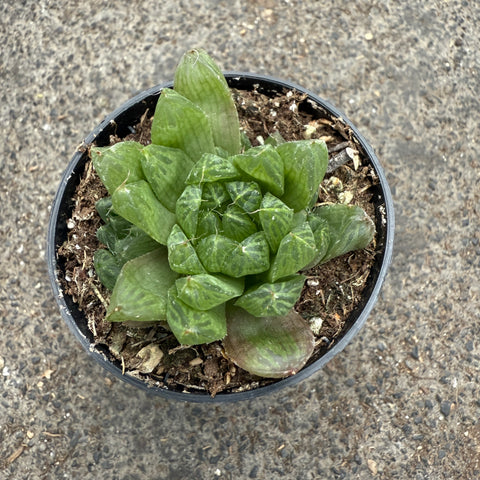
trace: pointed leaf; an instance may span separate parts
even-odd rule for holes
[[[154,251],[129,261],[123,267],[115,285],[107,312],[106,319],[113,322],[136,321],[157,321],[166,319],[168,289],[173,285],[178,275],[169,268],[166,248],[162,247]]]
[[[158,248],[159,248],[159,243],[137,226],[131,225],[128,235],[117,239],[113,253],[114,253],[121,263],[121,265],[132,259],[150,252]]]
[[[101,147],[91,146],[90,153],[94,167],[96,171],[111,196],[121,184],[136,182],[145,178],[141,166],[141,160],[143,156],[142,150],[143,146],[137,142],[130,141],[126,141],[105,147]]]
[[[194,164],[184,151],[180,149],[151,144],[143,149],[144,156],[142,160],[142,168],[145,175],[157,198],[169,211],[174,212],[176,203],[184,188],[184,182],[190,170]]]
[[[208,310],[242,294],[244,286],[244,278],[236,279],[221,275],[199,274],[201,275],[190,275],[177,279],[176,283],[178,298],[191,307],[198,310]]]
[[[294,212],[293,210],[276,197],[267,192],[264,197],[260,206],[259,216],[260,222],[265,233],[272,252],[276,252],[283,237],[291,230]]]
[[[258,318],[238,308],[232,308],[227,315],[227,335],[223,342],[227,356],[240,367],[255,375],[273,378],[283,378],[297,373],[305,364],[313,352],[314,344],[314,337],[306,321],[297,313],[292,310],[285,316],[272,316]]]
[[[219,215],[215,212],[211,210],[201,210],[199,213],[197,227],[196,237],[199,238],[209,235],[218,233],[222,233],[222,226],[221,221]]]
[[[94,255],[94,265],[95,271],[99,279],[104,286],[111,291],[113,290],[117,279],[121,270],[119,263],[113,254],[109,251],[105,249],[98,249]]]
[[[306,268],[310,268],[318,264],[325,256],[328,250],[331,240],[330,230],[328,226],[328,222],[324,219],[312,213],[309,213],[308,218],[308,222],[312,230],[314,236],[316,247],[316,254],[314,258],[311,262]]]
[[[227,180],[232,180],[238,178],[240,175],[238,171],[229,158],[223,158],[215,154],[205,153],[191,170],[186,180],[186,184],[213,182]]]
[[[175,215],[168,210],[159,202],[148,183],[143,180],[133,183],[129,183],[118,187],[112,196],[113,207],[116,213],[143,230],[155,240],[165,246],[171,229],[175,223]]]
[[[171,269],[178,273],[187,274],[197,274],[204,273],[205,269],[201,263],[191,242],[186,236],[179,225],[177,224],[173,226],[167,242],[168,252],[168,259]]]
[[[184,54],[175,72],[174,85],[175,90],[188,98],[205,112],[211,125],[215,144],[229,152],[230,156],[240,152],[240,129],[237,111],[228,85],[220,69],[203,49],[189,51]]]
[[[274,147],[278,146],[278,145],[286,142],[286,141],[282,136],[278,130],[275,130],[270,136],[265,139],[264,144],[268,144],[274,146]]]
[[[100,216],[103,221],[107,223],[110,212],[113,210],[112,204],[111,197],[107,196],[107,197],[100,198],[95,204],[95,208],[97,212]]]
[[[248,214],[241,208],[236,205],[229,205],[227,208],[222,217],[222,226],[225,235],[232,239],[240,242],[257,231],[256,225]]]
[[[192,238],[195,236],[197,227],[199,210],[200,210],[202,203],[202,187],[197,185],[187,185],[177,201],[176,206],[176,216],[178,224],[181,226],[188,238]]]
[[[210,343],[214,341],[223,339],[226,334],[225,304],[220,305],[212,309],[206,311],[202,311],[191,308],[178,298],[175,284],[168,293],[167,321],[172,331],[180,344],[191,345]]]
[[[238,206],[248,213],[253,213],[257,211],[261,203],[262,198],[262,194],[258,184],[255,182],[232,181],[226,183],[226,188],[233,202]]]
[[[197,255],[208,272],[213,273],[217,273],[221,272],[224,264],[230,257],[234,249],[238,247],[237,242],[221,234],[212,234],[200,240],[196,248]]]
[[[230,197],[226,190],[224,184],[217,182],[203,184],[202,189],[202,208],[207,209],[215,209],[223,204],[230,201]]]
[[[302,275],[295,275],[278,282],[272,283],[264,283],[251,288],[244,293],[235,303],[235,305],[241,307],[252,315],[257,317],[285,315],[291,310],[299,298],[306,278]]]
[[[229,256],[225,260],[221,269],[221,273],[237,278],[239,277],[261,273],[269,269],[270,263],[270,253],[268,244],[264,232],[257,232],[236,244],[236,247],[231,251]]]
[[[336,204],[321,206],[311,213],[327,222],[330,235],[330,242],[325,256],[321,259],[321,263],[324,263],[331,259],[350,251],[365,248],[373,239],[375,232],[375,226],[373,222],[363,209],[357,206],[351,205]]]
[[[178,148],[182,150],[195,162],[201,157],[203,153],[215,153],[215,148],[213,140],[212,132],[209,121],[205,113],[197,106],[174,90],[166,88],[162,90],[157,104],[153,120],[151,132],[152,143],[169,147]]]
[[[315,256],[316,252],[315,240],[311,228],[307,222],[302,225],[295,228],[284,237],[281,242],[269,273],[269,279],[273,282],[281,278],[294,274],[311,262]]]
[[[266,190],[277,196],[281,196],[284,192],[284,164],[281,157],[271,145],[262,145],[262,146],[251,148],[244,153],[237,155],[232,158],[234,165],[256,181]]]
[[[318,140],[302,140],[300,141],[288,142],[278,145],[275,149],[283,160],[285,171],[285,178],[284,195],[279,198],[296,211],[309,207],[317,199],[319,185],[325,174],[328,162],[328,152],[324,141]]]

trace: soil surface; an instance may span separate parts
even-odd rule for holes
[[[102,222],[95,209],[95,202],[108,194],[89,160],[74,198],[75,207],[68,225],[69,231],[68,240],[58,251],[65,261],[64,289],[86,314],[96,345],[105,345],[114,359],[120,363],[125,373],[140,378],[150,384],[178,391],[207,392],[213,396],[222,391],[245,391],[277,381],[254,376],[236,366],[225,356],[221,342],[187,347],[180,346],[173,335],[163,323],[134,325],[111,323],[104,320],[110,294],[97,279],[93,265],[93,253],[103,247],[96,238],[96,231]],[[347,126],[336,118],[329,118],[326,112],[312,104],[304,95],[294,91],[286,91],[281,95],[271,98],[259,92],[234,91],[241,126],[254,146],[273,134],[279,134],[286,140],[320,138],[326,142],[329,152],[330,171],[320,186],[318,203],[333,202],[359,205],[373,218],[374,208],[371,202],[371,187],[377,183],[377,178]],[[375,255],[375,240],[368,248],[347,254],[304,272],[307,277],[301,296],[294,309],[309,321],[316,337],[315,350],[307,365],[325,353],[342,333],[348,316],[359,302]],[[124,140],[134,140],[146,145],[150,142],[151,112],[147,111],[133,133],[125,138],[111,137],[111,144]]]

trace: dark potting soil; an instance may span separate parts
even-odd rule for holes
[[[165,323],[133,325],[111,323],[105,320],[110,293],[99,281],[95,274],[93,263],[93,253],[102,246],[96,238],[96,231],[102,222],[95,209],[95,202],[108,194],[89,160],[74,197],[74,210],[67,224],[69,230],[68,239],[57,252],[65,260],[65,273],[62,281],[64,292],[71,296],[85,314],[96,344],[107,347],[112,358],[119,361],[125,374],[137,377],[149,384],[177,391],[206,392],[213,396],[222,391],[238,392],[252,389],[277,381],[254,376],[236,366],[224,354],[221,342],[185,347],[179,345]],[[330,202],[360,205],[373,219],[374,215],[371,187],[379,182],[377,177],[349,128],[340,119],[332,118],[321,108],[312,104],[303,93],[285,90],[284,94],[271,98],[257,92],[234,91],[241,125],[254,146],[277,131],[286,140],[317,138],[325,139],[329,152],[329,161],[334,164],[345,163],[327,174],[320,187],[318,203]],[[315,351],[308,363],[312,363],[331,347],[342,333],[348,316],[359,302],[375,256],[375,241],[365,249],[349,253],[306,271],[307,279],[300,298],[295,308],[311,325],[316,337]],[[111,137],[111,144],[126,140],[134,140],[146,145],[150,142],[151,112],[147,111],[133,133],[125,138]]]

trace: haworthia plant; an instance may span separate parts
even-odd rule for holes
[[[240,129],[236,108],[226,81],[219,68],[203,50],[193,50],[184,55],[175,74],[174,88],[161,91],[153,119],[151,136],[152,144],[145,147],[133,141],[122,142],[110,147],[91,147],[90,152],[94,166],[110,196],[97,202],[97,210],[105,223],[96,234],[105,248],[95,253],[95,268],[102,283],[112,291],[107,317],[110,321],[166,321],[180,344],[194,345],[221,340],[230,359],[253,374],[275,378],[291,375],[301,369],[313,351],[314,337],[308,325],[294,309],[303,288],[305,278],[300,271],[352,250],[366,247],[375,235],[373,222],[360,207],[341,205],[315,206],[319,187],[326,171],[328,155],[325,143],[320,140],[285,141],[279,134],[274,134],[261,146],[253,147]]]

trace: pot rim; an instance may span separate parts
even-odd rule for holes
[[[53,291],[62,316],[70,330],[90,356],[116,377],[151,394],[174,400],[219,403],[251,399],[278,391],[283,388],[297,384],[325,366],[330,360],[344,349],[361,329],[376,302],[392,259],[394,231],[394,212],[393,201],[385,174],[373,149],[356,127],[341,110],[312,92],[292,82],[265,75],[246,72],[228,71],[223,73],[228,81],[241,84],[256,81],[262,84],[270,84],[277,89],[282,87],[306,94],[308,98],[348,125],[367,156],[378,177],[384,203],[385,229],[383,243],[383,253],[380,267],[375,283],[363,308],[348,330],[326,353],[294,375],[265,386],[242,392],[221,392],[212,397],[207,393],[190,393],[174,391],[158,387],[152,387],[135,377],[125,374],[108,358],[106,354],[93,345],[88,338],[80,329],[63,294],[58,277],[57,260],[57,227],[61,206],[65,199],[66,194],[65,190],[78,165],[84,157],[84,152],[79,149],[75,152],[64,172],[52,204],[48,229],[46,255],[49,276]],[[162,89],[172,87],[173,82],[169,81],[155,86],[141,92],[125,102],[111,113],[85,138],[83,145],[86,146],[94,142],[101,133],[116,124],[115,120],[134,106],[142,102],[149,97],[159,95]]]

